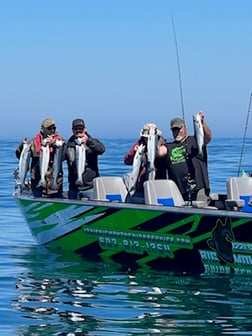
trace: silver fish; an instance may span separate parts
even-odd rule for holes
[[[62,162],[63,140],[57,139],[55,142],[56,147],[53,164],[53,181],[52,188],[53,190],[57,190],[58,189],[57,180],[59,172],[61,168]]]
[[[155,179],[155,167],[154,163],[155,159],[157,141],[156,130],[153,126],[149,130],[149,134],[147,142],[147,178],[148,180],[153,179]]]
[[[136,152],[134,156],[133,163],[133,167],[132,172],[134,177],[135,185],[140,171],[140,169],[142,161],[142,156],[144,152],[145,148],[145,145],[141,144],[138,147]]]
[[[86,148],[84,144],[79,144],[81,145],[76,145],[76,159],[77,175],[77,179],[75,183],[75,184],[79,186],[83,186],[83,182],[82,175],[83,174],[85,170],[86,160]]]
[[[124,182],[131,196],[134,194],[135,188],[139,174],[141,165],[142,163],[142,156],[145,150],[145,145],[141,144],[138,147],[134,156],[132,168],[132,172],[128,173],[125,174],[123,180],[124,178]]]
[[[40,176],[41,174],[40,180],[37,185],[37,189],[39,187],[44,187],[45,189],[47,182],[46,184],[45,176],[48,170],[49,161],[50,155],[50,150],[48,145],[42,145],[41,148],[39,161],[40,171]]]
[[[23,147],[19,160],[18,173],[18,178],[22,188],[25,182],[26,176],[29,169],[31,152],[30,151],[31,144],[29,143],[25,143],[24,142]]]
[[[204,137],[204,133],[202,124],[201,119],[199,114],[195,114],[197,115],[193,115],[193,122],[195,135],[198,147],[198,157],[203,158],[203,153]]]

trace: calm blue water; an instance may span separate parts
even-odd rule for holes
[[[30,234],[12,196],[13,186],[12,174],[17,165],[14,151],[19,141],[0,140],[0,192],[1,196],[0,215],[1,222],[0,253],[0,335],[90,335],[102,336],[169,335],[252,335],[252,278],[247,276],[211,274],[196,277],[188,276],[176,276],[170,273],[150,272],[141,269],[134,273],[120,271],[118,265],[103,263],[93,263],[86,261],[75,255],[59,255],[37,246]],[[225,181],[228,176],[237,176],[242,148],[242,139],[214,139],[208,147],[209,159],[209,173],[213,192],[225,192]],[[135,139],[130,140],[104,140],[108,151],[100,158],[101,175],[122,175],[130,169],[123,164],[123,156]],[[242,157],[242,168],[252,172],[252,139],[246,141]]]

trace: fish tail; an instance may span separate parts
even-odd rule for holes
[[[41,187],[46,188],[46,181],[44,180],[40,180],[37,185],[36,187],[38,188]]]
[[[78,178],[75,183],[75,185],[79,186],[83,186],[83,182],[81,178]]]
[[[57,182],[53,182],[51,189],[54,190],[58,190],[58,187]]]

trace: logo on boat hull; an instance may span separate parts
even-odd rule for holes
[[[233,263],[234,261],[233,250],[233,243],[235,239],[234,234],[232,228],[232,223],[230,218],[225,218],[224,222],[220,219],[217,220],[216,225],[212,232],[212,237],[208,240],[208,244],[210,248],[216,251],[218,258],[226,263]]]

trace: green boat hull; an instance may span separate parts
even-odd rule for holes
[[[167,207],[105,202],[40,199],[24,196],[15,196],[18,205],[27,223],[31,233],[38,244],[46,246],[51,249],[64,252],[70,251],[78,253],[88,258],[100,258],[104,260],[112,260],[128,266],[137,265],[143,267],[160,268],[170,270],[188,272],[230,272],[252,274],[252,214],[223,210]]]

